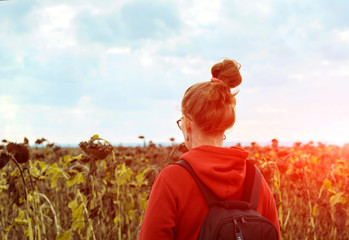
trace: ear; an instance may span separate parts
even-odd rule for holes
[[[183,115],[185,123],[185,128],[187,133],[191,133],[192,127],[192,123],[190,119],[188,117],[184,116]]]

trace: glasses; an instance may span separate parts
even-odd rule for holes
[[[177,123],[177,124],[180,130],[182,130],[181,126],[182,124],[182,118],[181,118],[175,122]]]
[[[180,130],[182,130],[182,123],[183,117],[180,118],[180,119],[176,121],[177,124]],[[185,117],[191,121],[192,121],[192,119],[186,115]]]

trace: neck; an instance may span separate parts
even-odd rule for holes
[[[193,132],[191,138],[192,136],[191,143],[191,148],[199,147],[200,146],[207,145],[219,147],[223,147],[223,135],[213,136],[205,134],[201,132],[197,131],[198,132]]]

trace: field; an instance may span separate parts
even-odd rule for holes
[[[162,168],[178,159],[186,149],[183,145],[161,146],[144,142],[144,146],[135,147],[111,146],[108,142],[95,134],[90,140],[83,142],[76,148],[62,148],[44,139],[39,139],[30,148],[26,139],[20,145],[3,140],[0,147],[0,239],[58,239],[137,239],[139,230],[153,181]],[[316,143],[296,143],[291,147],[278,146],[277,140],[273,140],[269,146],[262,147],[255,143],[242,147],[249,151],[249,158],[260,168],[274,195],[277,205],[283,239],[349,239],[349,145],[339,146]]]

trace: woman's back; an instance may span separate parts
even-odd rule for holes
[[[239,71],[240,65],[232,60],[227,59],[222,62],[214,65],[211,70],[212,74],[211,81],[198,83],[188,88],[184,95],[182,102],[182,118],[177,121],[178,126],[183,134],[188,151],[180,158],[185,160],[190,164],[201,181],[211,189],[219,198],[230,200],[240,200],[242,194],[246,172],[246,160],[248,156],[248,152],[240,148],[235,147],[229,148],[223,148],[224,132],[235,124],[235,94],[229,89],[238,86],[241,82],[241,76]],[[139,239],[197,239],[202,221],[208,211],[208,206],[204,197],[195,181],[187,170],[177,165],[171,165],[164,168],[155,180],[141,228]],[[264,179],[262,179],[259,202],[257,212],[273,222],[280,233],[277,213],[273,197]]]
[[[181,167],[176,165],[170,165],[163,170],[158,176],[154,184],[154,189],[151,194],[150,199],[154,200],[149,202],[140,234],[140,239],[196,239],[200,230],[201,224],[208,210],[208,206],[205,199],[202,194],[200,189],[188,171]],[[242,195],[246,168],[246,158],[248,154],[245,150],[237,148],[221,148],[209,146],[201,146],[186,153],[180,158],[189,162],[200,179],[213,191],[222,198],[230,200],[240,200]],[[279,229],[277,214],[273,197],[263,178],[260,195],[259,206],[257,211],[272,222]]]

